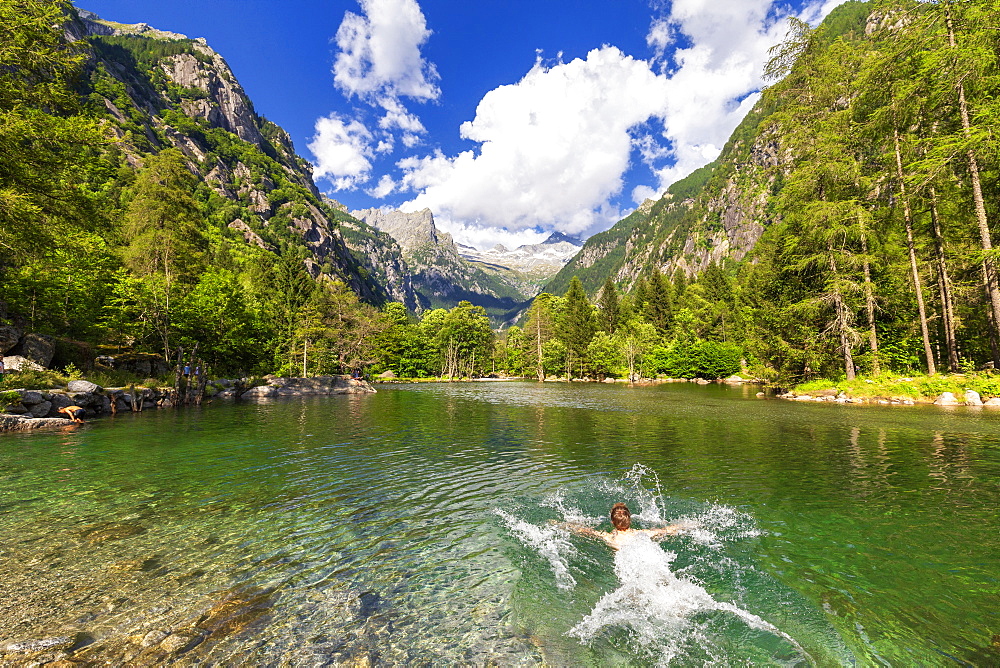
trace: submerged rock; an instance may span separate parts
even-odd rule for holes
[[[204,638],[202,635],[188,631],[179,631],[169,635],[159,643],[159,647],[166,652],[172,654],[176,654],[183,653],[192,649],[202,642]]]
[[[197,622],[195,628],[210,635],[214,638],[233,634],[242,630],[268,612],[272,607],[271,591],[251,588],[233,591],[229,593],[209,609]]]
[[[127,524],[113,524],[109,523],[90,527],[81,532],[80,536],[92,544],[97,544],[112,540],[117,540],[141,534],[146,531],[145,527],[139,525]]]
[[[168,636],[167,632],[160,629],[154,629],[143,636],[139,643],[140,647],[146,648],[158,645]]]
[[[32,653],[60,649],[67,649],[76,643],[77,637],[76,635],[52,637],[36,640],[23,640],[10,642],[0,645],[0,652],[13,653]]]

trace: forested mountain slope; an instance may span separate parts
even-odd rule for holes
[[[666,344],[696,340],[737,341],[760,374],[789,381],[821,375],[852,377],[856,371],[961,369],[1000,364],[1000,291],[997,284],[998,150],[1000,71],[998,67],[1000,10],[988,1],[879,2],[845,2],[816,29],[793,21],[787,42],[775,48],[769,71],[776,81],[733,135],[717,161],[671,187],[661,200],[644,206],[606,232],[593,236],[574,260],[547,285],[547,292],[562,294],[575,274],[595,297],[606,281],[632,294],[633,313],[657,326]]]
[[[0,89],[2,165],[0,171],[0,276],[4,287],[0,315],[12,328],[120,350],[157,351],[169,357],[177,347],[199,344],[202,357],[221,368],[246,371],[290,364],[294,348],[307,346],[336,319],[339,327],[373,319],[359,299],[375,306],[396,300],[414,309],[417,305],[399,249],[388,238],[354,219],[315,189],[309,163],[297,155],[283,129],[257,114],[225,60],[203,41],[138,25],[115,24],[61,2],[30,0],[3,6],[1,19],[14,31],[4,45]],[[357,244],[372,241],[367,253],[348,246],[341,225],[346,221]],[[338,352],[341,362],[358,352]]]
[[[768,97],[761,100],[739,125],[716,160],[671,186],[660,200],[647,202],[610,229],[589,238],[581,251],[545,288],[549,293],[563,294],[572,276],[578,276],[588,292],[596,292],[610,275],[622,289],[630,290],[638,276],[655,269],[671,276],[679,270],[690,277],[702,272],[709,264],[743,259],[775,217],[770,204],[772,194],[780,187],[780,165],[785,158],[779,151],[779,136],[765,121],[774,111],[774,100]],[[863,33],[871,9],[868,3],[852,1],[839,6],[824,23],[825,41],[846,33]]]

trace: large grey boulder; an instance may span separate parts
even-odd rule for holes
[[[41,392],[32,390],[26,390],[21,392],[21,401],[25,406],[30,406],[42,403],[45,399],[44,395]]]
[[[20,340],[23,334],[21,330],[11,325],[2,325],[0,328],[0,355],[12,350]]]
[[[29,406],[29,413],[34,417],[39,418],[48,417],[52,404],[48,401],[42,401],[42,402]]]
[[[940,406],[954,406],[959,405],[959,402],[953,393],[949,392],[943,392],[933,403]]]
[[[279,396],[279,392],[278,388],[268,385],[264,385],[260,386],[256,386],[246,391],[242,396],[249,398],[266,398]]]
[[[18,355],[4,356],[4,363],[6,371],[24,371],[31,370],[40,371],[45,370],[43,366],[25,357]]]
[[[965,401],[966,405],[973,406],[982,406],[983,404],[979,393],[973,390],[966,390],[964,394]]]
[[[97,393],[102,391],[102,388],[98,385],[92,382],[84,380],[72,380],[67,385],[67,391],[71,393]]]
[[[49,366],[55,353],[55,342],[53,337],[34,333],[26,333],[22,338],[21,343],[19,347],[21,355],[45,367]]]
[[[67,395],[59,393],[53,393],[50,400],[51,404],[50,413],[49,412],[50,417],[54,417],[59,416],[58,409],[69,406],[74,404],[74,401]]]

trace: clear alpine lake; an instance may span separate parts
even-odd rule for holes
[[[377,394],[279,400],[119,415],[64,432],[5,434],[0,440],[0,643],[71,635],[73,656],[96,661],[232,665],[804,665],[1000,665],[1000,411],[963,408],[814,405],[753,397],[757,387],[683,384],[651,386],[508,382],[380,385]],[[681,535],[617,554],[601,543],[566,533],[552,522],[568,520],[608,530],[607,509],[619,499],[629,504],[639,527],[685,522]]]

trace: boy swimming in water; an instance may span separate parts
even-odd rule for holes
[[[598,539],[603,541],[616,551],[621,549],[628,542],[640,534],[644,535],[655,541],[662,540],[669,536],[675,535],[685,528],[685,525],[677,524],[655,529],[631,529],[631,513],[625,503],[619,502],[613,505],[610,512],[610,517],[614,530],[610,533],[597,530],[581,525],[569,523],[558,523],[558,525],[580,535]]]

